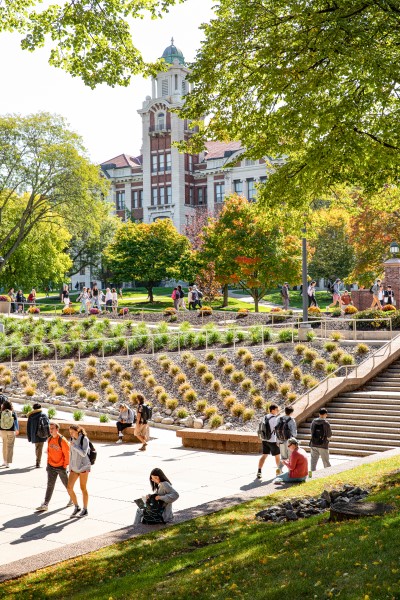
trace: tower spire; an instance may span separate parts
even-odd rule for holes
[[[174,45],[174,39],[175,38],[171,37],[171,45]]]

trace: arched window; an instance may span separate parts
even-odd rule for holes
[[[165,114],[164,112],[160,112],[157,116],[157,130],[159,130],[160,131],[165,129]]]

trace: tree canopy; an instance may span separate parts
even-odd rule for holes
[[[103,206],[102,194],[107,193],[108,185],[101,177],[98,167],[91,164],[85,156],[85,152],[78,135],[68,130],[67,124],[61,117],[44,113],[24,117],[8,115],[0,118],[0,254],[5,260],[4,267],[12,260],[20,247],[41,224],[47,223],[65,227],[71,234],[78,238],[86,231],[97,227],[98,207]]]
[[[291,206],[301,206],[331,189],[340,181],[363,186],[367,192],[380,189],[382,185],[396,183],[400,174],[400,74],[398,68],[400,60],[400,8],[397,2],[386,0],[337,0],[331,3],[324,0],[220,0],[216,8],[216,18],[204,26],[205,39],[193,67],[190,78],[194,85],[193,93],[187,96],[182,116],[196,121],[206,114],[213,115],[201,132],[192,138],[192,144],[197,147],[206,139],[241,139],[249,157],[281,157],[285,160],[267,181],[261,199],[268,204],[287,202]]]
[[[178,233],[170,219],[160,219],[150,224],[129,222],[121,224],[112,243],[108,247],[105,253],[108,266],[118,280],[127,282],[137,280],[143,283],[144,287],[148,290],[150,302],[153,302],[153,289],[162,279],[185,277],[187,265],[190,260],[190,243],[186,237]]]
[[[49,3],[43,3],[39,0],[3,0],[0,4],[0,31],[16,31],[22,35],[21,47],[30,51],[45,45],[48,40],[51,44],[49,63],[54,66],[60,67],[72,75],[80,77],[91,89],[102,82],[112,86],[129,84],[132,75],[142,73],[146,75],[153,74],[164,67],[162,62],[146,63],[139,49],[134,45],[130,30],[129,17],[140,19],[149,13],[154,19],[180,0],[73,0],[60,0]]]

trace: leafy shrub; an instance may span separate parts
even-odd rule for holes
[[[312,363],[312,368],[318,371],[325,371],[327,363],[324,358],[316,358]]]
[[[354,314],[358,312],[358,310],[355,306],[349,305],[344,309],[344,313],[347,314]]]
[[[215,358],[215,353],[213,352],[208,352],[205,356],[205,360],[209,361],[209,362],[214,360]]]
[[[262,361],[254,361],[252,367],[253,365],[253,369],[258,373],[260,373],[265,370],[266,366],[264,362]]]
[[[308,314],[314,316],[320,316],[322,312],[320,308],[315,306],[312,306],[308,308]]]
[[[391,304],[387,304],[383,306],[382,309],[383,312],[387,312],[396,311],[396,307]]]
[[[345,353],[344,352],[340,358],[340,364],[343,365],[351,365],[355,363],[354,357],[351,354]]]
[[[237,310],[236,318],[238,319],[247,317],[249,313],[249,310],[245,308],[241,308]]]
[[[176,416],[181,419],[183,419],[187,417],[188,415],[188,411],[183,407],[177,407],[176,412]]]
[[[73,419],[76,421],[82,421],[84,418],[85,413],[81,410],[75,410],[73,413]]]
[[[110,418],[108,414],[101,414],[99,417],[100,424],[101,423],[108,423],[110,420]]]
[[[204,412],[205,417],[208,419],[214,415],[218,412],[218,408],[217,407],[213,405],[210,405],[205,407]]]
[[[237,402],[231,407],[231,411],[232,415],[238,417],[242,416],[245,410],[245,407],[243,403]]]
[[[202,413],[205,409],[207,405],[207,400],[203,399],[201,399],[197,401],[196,406],[196,411]]]
[[[236,402],[236,397],[232,395],[229,395],[225,397],[223,401],[224,405],[227,409],[230,409]]]
[[[55,408],[50,407],[47,411],[48,415],[48,418],[51,419],[55,418],[57,414],[57,410]]]
[[[219,356],[217,360],[217,364],[220,368],[221,367],[225,366],[228,362],[228,358],[225,356]]]
[[[282,383],[279,388],[279,390],[280,394],[284,397],[286,397],[288,393],[289,393],[291,389],[291,385],[288,383]]]
[[[23,405],[22,410],[22,412],[24,415],[28,415],[33,409],[31,404],[27,403],[28,404]]]
[[[335,331],[330,334],[330,338],[335,341],[338,341],[343,339],[343,335],[339,332]]]
[[[323,346],[326,351],[330,353],[331,352],[335,351],[338,347],[337,343],[336,343],[333,341],[327,341]]]
[[[303,361],[306,363],[311,363],[318,357],[318,353],[317,351],[310,348],[308,349],[306,349],[303,354]]]
[[[93,403],[99,401],[99,397],[100,398],[98,393],[94,391],[88,391],[87,395],[86,397],[88,402],[92,402]]]
[[[355,352],[360,355],[366,354],[369,352],[369,348],[368,345],[361,343],[357,345],[355,349]]]
[[[198,314],[200,316],[208,316],[212,315],[213,311],[212,307],[208,306],[203,306],[203,307],[199,309]]]
[[[250,390],[253,384],[252,380],[248,378],[247,378],[243,380],[240,385],[243,390]]]
[[[66,391],[64,387],[60,386],[57,386],[54,390],[55,397],[56,396],[62,396],[66,395]]]
[[[244,375],[243,371],[233,371],[230,378],[233,382],[238,383],[242,382],[245,378],[245,373]]]
[[[282,329],[279,331],[278,338],[279,342],[285,343],[290,342],[292,342],[292,339],[294,339],[295,331],[292,329],[286,328],[288,329]]]
[[[213,414],[210,419],[209,422],[210,427],[214,429],[220,427],[223,423],[223,417],[220,415],[216,413],[217,414]]]
[[[294,349],[296,353],[296,354],[300,355],[304,355],[303,354],[307,348],[304,344],[297,344]]]
[[[175,316],[177,314],[177,310],[173,307],[168,307],[166,308],[165,308],[163,313],[165,317],[166,316]]]
[[[242,418],[244,422],[249,421],[254,417],[254,410],[249,408],[246,408],[243,413]]]

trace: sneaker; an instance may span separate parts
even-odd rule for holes
[[[116,440],[116,444],[122,444],[123,442],[122,438],[119,438],[117,442]]]
[[[276,471],[276,476],[278,476],[282,475],[282,471],[283,472],[281,468],[277,468]]]
[[[81,510],[82,509],[78,506],[75,506],[73,513],[70,516],[70,518],[74,518],[78,516],[78,514]]]
[[[72,500],[69,500],[66,506],[66,508],[70,507],[74,505]]]
[[[261,471],[258,471],[257,474],[257,479],[262,479],[262,475]]]
[[[35,468],[40,468],[40,464],[37,463],[35,466]]]
[[[85,508],[83,508],[79,514],[75,515],[79,518],[83,518],[82,517],[88,516],[88,510]]]
[[[143,444],[141,448],[138,449],[141,451],[145,451],[147,446],[147,444]]]
[[[35,510],[38,512],[44,512],[48,510],[48,505],[44,503],[43,504],[36,508]]]
[[[9,467],[9,464],[4,462],[3,463],[1,466],[6,468]]]

